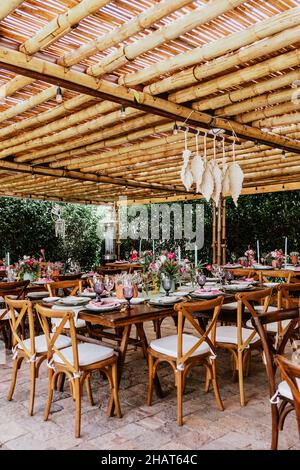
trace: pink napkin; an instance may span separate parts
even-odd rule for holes
[[[206,293],[210,293],[215,295],[218,294],[222,294],[222,292],[221,291],[217,289],[203,288],[204,289],[199,289],[195,291],[197,294]]]
[[[103,299],[103,300],[99,302],[95,301],[90,301],[89,304],[90,305],[94,307],[109,307],[118,306],[119,304],[119,303],[113,300],[107,299]]]

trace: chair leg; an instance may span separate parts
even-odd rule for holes
[[[206,369],[206,373],[205,388],[205,393],[208,393],[210,388],[211,378],[212,378],[211,376],[211,372],[209,367],[204,368]]]
[[[150,352],[148,355],[149,379],[148,380],[148,394],[147,405],[150,406],[152,405],[153,391],[153,357]]]
[[[35,392],[36,376],[35,363],[33,362],[31,363],[30,364],[30,377],[31,387],[30,392],[29,411],[29,415],[32,416],[33,414],[34,404],[35,396]]]
[[[53,378],[54,373],[53,369],[49,368],[48,371],[48,394],[47,401],[45,409],[44,418],[45,421],[47,421],[50,413],[51,406],[53,394],[53,389],[55,385]]]
[[[212,367],[211,365],[212,371],[212,383],[216,400],[218,409],[221,411],[224,411],[224,407],[220,396],[219,389],[217,381],[216,366],[216,361],[214,360],[212,360]]]
[[[245,406],[245,398],[244,387],[243,360],[243,351],[238,351],[238,370],[239,384],[240,398],[240,402],[241,406]]]
[[[87,395],[90,402],[91,406],[94,406],[94,402],[91,387],[91,377],[89,373],[86,377],[85,382]]]
[[[272,419],[272,432],[271,449],[273,450],[277,450],[278,444],[278,422],[279,418],[278,413],[278,409],[276,405],[274,404],[271,405]]]
[[[121,418],[122,416],[121,410],[118,393],[118,379],[117,374],[118,376],[117,362],[115,362],[112,366],[112,379],[113,387],[112,391],[115,405],[115,410],[118,417]]]
[[[8,401],[11,401],[14,393],[17,378],[17,374],[23,359],[19,357],[15,359],[13,363],[13,370],[12,381],[10,387],[10,389],[8,395]]]
[[[79,378],[75,378],[77,379],[74,379],[75,401],[76,412],[75,421],[75,437],[78,438],[80,437],[81,419],[81,383]]]
[[[183,406],[183,371],[177,369],[176,374],[177,397],[177,424],[180,426],[184,425],[183,424],[183,414],[182,410]]]

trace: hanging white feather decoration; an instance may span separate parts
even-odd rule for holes
[[[183,152],[183,163],[180,174],[181,178],[181,180],[186,190],[189,191],[193,183],[193,177],[191,171],[189,167],[189,159],[191,155],[191,151],[187,148],[187,137],[188,127],[185,132],[185,148]]]
[[[209,202],[214,190],[214,179],[212,173],[212,167],[211,162],[207,162],[209,163],[206,163],[200,188],[200,191],[208,202]]]
[[[230,191],[231,195],[236,206],[237,206],[237,202],[241,192],[244,178],[244,174],[240,166],[237,162],[233,162],[229,167],[228,173],[229,171]]]
[[[230,185],[229,168],[227,164],[226,163],[226,168],[225,173],[223,177],[222,188],[222,195],[225,196],[229,194],[230,192]]]
[[[199,156],[198,139],[198,134],[200,133],[197,133],[195,138],[196,142],[196,154],[193,159],[191,163],[191,170],[193,178],[193,180],[196,186],[196,192],[199,193],[200,191],[200,186],[202,181],[204,170],[204,164],[202,159],[200,155]]]
[[[236,206],[237,206],[237,202],[241,192],[244,178],[244,174],[240,166],[235,160],[235,140],[233,143],[233,163],[229,166],[228,173],[229,171],[230,191],[231,195]]]

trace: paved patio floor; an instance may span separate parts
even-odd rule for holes
[[[174,387],[173,373],[169,366],[160,365],[159,373],[163,387],[167,394],[166,398],[158,399],[154,396],[153,407],[146,406],[147,386],[147,366],[141,352],[131,349],[128,355],[120,391],[120,396],[123,418],[109,418],[105,415],[108,397],[108,383],[96,373],[93,377],[92,387],[96,405],[91,407],[84,393],[82,404],[82,437],[77,440],[74,436],[74,426],[75,422],[74,405],[67,385],[62,393],[56,392],[49,421],[43,422],[43,415],[47,390],[47,365],[42,366],[41,375],[37,383],[35,414],[31,417],[27,415],[29,375],[27,364],[24,364],[19,374],[14,399],[9,403],[6,398],[11,378],[11,354],[7,358],[7,366],[0,365],[0,449],[107,449],[162,449],[166,450],[209,449],[269,449],[271,436],[271,419],[267,388],[267,380],[264,368],[259,356],[253,356],[251,375],[245,381],[247,405],[241,409],[239,403],[238,384],[232,381],[231,362],[229,354],[218,352],[218,376],[221,395],[225,408],[225,412],[220,412],[216,407],[213,393],[204,394],[204,370],[200,367],[194,368],[188,380],[184,400],[184,427],[178,427],[176,423],[176,391]],[[279,434],[279,449],[300,449],[295,416],[291,413],[286,420],[284,431]],[[175,333],[174,323],[168,318],[163,324],[162,335]],[[147,335],[149,339],[154,336],[151,323],[147,327]]]

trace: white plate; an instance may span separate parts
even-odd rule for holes
[[[248,282],[248,284],[235,284],[225,285],[223,286],[224,290],[233,291],[241,291],[248,290],[252,287],[251,286]]]
[[[130,302],[132,305],[139,304],[140,304],[150,299],[146,297],[134,297],[136,298],[132,298]]]
[[[80,295],[80,297],[94,298],[96,297],[96,293],[94,292],[81,292]]]
[[[257,265],[253,265],[253,266],[248,268],[251,270],[251,268],[258,270],[271,270],[275,269],[271,266]]]
[[[39,299],[43,298],[44,297],[49,296],[49,293],[46,291],[42,291],[38,292],[30,292],[27,294],[28,298]]]
[[[233,265],[229,264],[227,264],[222,267],[232,269],[241,268],[243,267],[239,264],[231,264]]]
[[[64,305],[72,305],[74,306],[82,304],[88,301],[86,297],[67,296],[69,297],[60,298],[59,302]]]
[[[46,297],[42,299],[44,302],[49,303],[53,303],[60,299],[60,297]]]
[[[152,299],[149,303],[153,305],[162,306],[171,306],[180,301],[182,299],[179,297],[172,297],[174,298],[166,297],[167,298],[161,297],[163,298]]]
[[[276,287],[281,283],[277,282],[265,282],[267,283],[263,283],[263,286],[270,288],[272,287]]]
[[[194,298],[209,298],[207,299],[211,298],[215,298],[223,294],[221,293],[223,292],[217,293],[207,292],[203,291],[205,292],[199,293],[194,292],[190,295]]]
[[[106,306],[104,305],[100,307],[99,305],[99,307],[87,304],[85,307],[85,309],[90,310],[88,311],[102,312],[112,311],[118,309],[120,306],[120,304],[118,304],[111,306]]]

